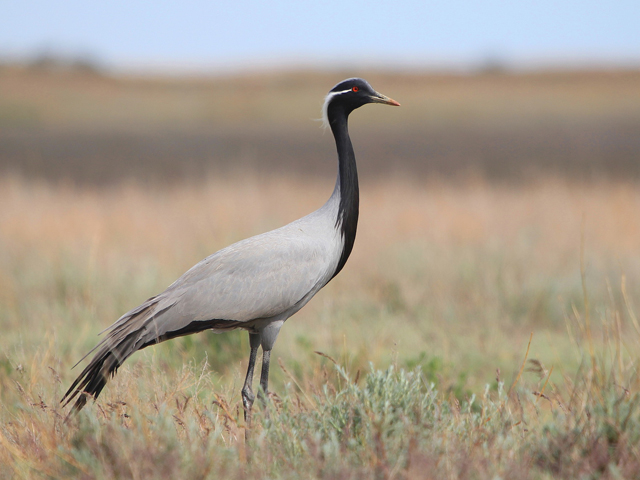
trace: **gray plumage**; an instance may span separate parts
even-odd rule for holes
[[[125,314],[106,330],[106,337],[88,354],[95,353],[92,359],[63,397],[65,405],[75,398],[74,412],[85,405],[88,396],[97,397],[109,378],[126,359],[136,351],[165,340],[209,329],[219,333],[238,328],[249,330],[251,349],[249,367],[243,390],[245,412],[251,409],[254,397],[250,386],[258,345],[263,349],[262,389],[266,394],[270,353],[282,324],[300,309],[340,271],[350,252],[355,236],[358,212],[358,190],[354,156],[347,130],[347,117],[352,110],[366,103],[399,104],[375,91],[362,79],[349,79],[335,86],[327,97],[323,111],[336,139],[340,169],[334,190],[328,201],[318,210],[281,228],[240,241],[209,256],[190,269],[164,291]]]

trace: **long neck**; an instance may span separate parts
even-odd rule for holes
[[[333,276],[337,275],[344,266],[352,250],[355,241],[359,211],[359,191],[357,169],[354,151],[348,132],[348,115],[342,108],[334,108],[330,107],[328,113],[329,121],[336,143],[338,158],[338,175],[335,188],[334,195],[339,195],[339,204],[335,227],[340,231],[344,244],[339,263]]]

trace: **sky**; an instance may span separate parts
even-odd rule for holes
[[[464,68],[481,66],[486,63],[498,63],[518,68],[578,66],[640,66],[640,0],[618,1],[573,0],[503,1],[488,0],[432,1],[402,0],[389,1],[333,0],[321,2],[314,1],[200,0],[162,1],[111,0],[98,2],[83,0],[52,1],[38,0],[0,0],[0,58],[11,59],[27,58],[46,53],[93,59],[105,67],[116,70],[213,71],[217,70],[290,66],[357,66],[429,68]]]

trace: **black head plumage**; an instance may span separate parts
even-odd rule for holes
[[[369,103],[380,103],[390,105],[399,105],[399,103],[375,91],[367,81],[361,78],[349,78],[335,85],[329,92],[325,100],[323,108],[323,119],[326,126],[330,125],[331,121],[329,113],[332,109],[335,114],[344,116],[345,118],[355,109]]]

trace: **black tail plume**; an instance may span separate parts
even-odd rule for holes
[[[136,349],[132,347],[137,337],[137,331],[126,337],[116,345],[110,348],[106,345],[99,349],[89,364],[82,372],[67,391],[61,401],[64,407],[76,398],[71,414],[76,413],[84,407],[89,397],[96,399],[104,388],[109,378],[114,376],[117,370],[128,357]]]

